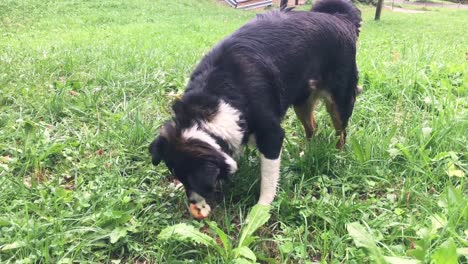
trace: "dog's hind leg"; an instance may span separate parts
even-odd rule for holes
[[[335,104],[330,98],[326,98],[325,101],[326,108],[331,118],[333,125],[335,129],[335,135],[340,137],[336,145],[337,150],[338,149],[342,149],[346,142],[346,132],[345,128],[343,128],[341,120]]]
[[[297,116],[302,124],[304,128],[307,139],[310,139],[316,133],[317,129],[317,123],[314,114],[314,109],[317,102],[319,98],[317,89],[316,88],[316,81],[310,81],[309,84],[311,91],[309,96],[306,101],[300,104],[294,106],[294,109]]]

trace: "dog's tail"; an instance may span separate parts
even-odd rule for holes
[[[355,7],[353,3],[349,0],[318,0],[313,6],[311,11],[330,14],[338,17],[346,19],[352,23],[355,26],[357,35],[359,35],[361,23],[361,13],[359,9]]]

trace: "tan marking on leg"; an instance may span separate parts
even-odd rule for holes
[[[345,129],[343,129],[341,120],[335,104],[332,99],[333,98],[327,97],[329,98],[325,98],[326,109],[330,116],[334,127],[335,129],[335,135],[340,137],[338,143],[337,141],[336,148],[338,149],[342,149],[346,142],[346,133]]]
[[[340,137],[336,145],[336,148],[342,150],[346,142],[346,132],[344,129],[343,131],[340,135]]]
[[[335,129],[337,137],[339,135],[340,135],[342,130],[341,121],[339,117],[338,111],[336,109],[335,103],[330,99],[326,98],[325,103],[327,111],[329,114],[331,118],[333,125]]]
[[[314,112],[315,105],[318,99],[317,92],[313,91],[307,100],[303,104],[295,106],[294,107],[295,112],[297,116],[301,122],[304,128],[307,140],[308,139],[310,139],[316,133],[317,129],[317,123],[314,114],[313,110]]]
[[[315,116],[313,110],[314,112],[314,108],[313,106],[311,112],[310,116],[312,128],[312,135],[315,135],[317,131],[318,127],[318,125],[316,121]],[[317,101],[316,99],[315,103]]]
[[[363,90],[362,86],[357,86],[356,89],[356,95],[360,95],[361,94]]]
[[[317,129],[317,123],[313,112],[316,104],[319,99],[323,99],[325,103],[327,111],[331,118],[335,131],[336,136],[339,136],[339,140],[336,145],[336,148],[341,149],[343,148],[346,142],[346,132],[342,125],[341,119],[337,110],[336,105],[333,99],[326,88],[323,84],[316,80],[309,80],[309,85],[311,93],[308,99],[302,104],[294,107],[295,112],[302,124],[304,128],[307,139],[310,139],[316,133]],[[356,87],[357,93],[362,91],[362,87]]]

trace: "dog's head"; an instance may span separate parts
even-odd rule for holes
[[[195,125],[185,129],[181,129],[174,120],[165,123],[161,129],[158,137],[149,145],[149,151],[152,157],[152,163],[157,166],[162,160],[174,176],[183,184],[185,191],[190,203],[190,213],[197,219],[202,219],[208,216],[211,209],[207,201],[212,198],[217,180],[225,177],[236,169],[236,165],[233,160],[219,149],[209,136]]]

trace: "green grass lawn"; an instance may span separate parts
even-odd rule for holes
[[[0,4],[0,262],[35,263],[119,263],[181,263],[222,263],[226,261],[215,250],[188,242],[158,240],[158,234],[167,226],[183,222],[205,231],[206,222],[196,222],[189,216],[185,194],[171,187],[165,166],[153,167],[146,149],[161,123],[169,118],[170,101],[182,91],[190,73],[200,59],[215,43],[253,17],[256,13],[233,10],[213,0],[145,1],[141,0],[65,1],[3,0]],[[468,238],[467,174],[468,170],[468,84],[468,10],[441,10],[417,14],[392,13],[384,9],[381,22],[373,22],[373,8],[363,8],[364,21],[358,49],[358,63],[364,92],[358,99],[348,133],[348,143],[342,152],[335,150],[336,137],[326,112],[321,108],[318,114],[319,134],[309,143],[305,140],[301,126],[291,111],[283,122],[288,136],[284,146],[280,189],[272,208],[270,220],[256,233],[257,238],[251,247],[260,262],[285,263],[375,263],[375,245],[384,256],[404,256],[437,263],[457,263],[455,249],[461,256],[458,261],[466,261]],[[258,195],[259,161],[254,149],[247,149],[232,184],[225,184],[226,195],[210,217],[235,242],[249,210],[256,202]],[[367,230],[367,241],[374,246],[360,247],[359,237],[348,233],[347,223],[359,222]],[[445,256],[455,256],[450,262]]]

